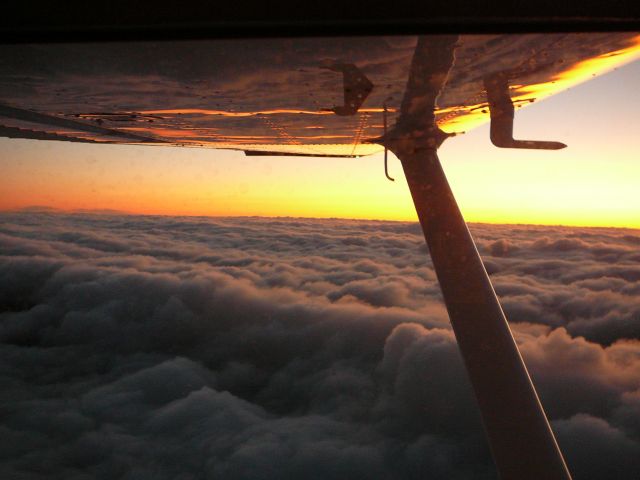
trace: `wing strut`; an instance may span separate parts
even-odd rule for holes
[[[412,64],[398,122],[379,142],[392,151],[401,161],[464,362],[477,399],[495,463],[502,480],[571,480],[570,475],[481,259],[451,190],[437,156],[437,149],[448,135],[436,126],[434,114],[435,102],[453,63],[457,36],[419,37]]]

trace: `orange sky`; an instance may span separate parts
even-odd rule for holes
[[[391,183],[384,178],[381,154],[354,159],[279,157],[246,157],[240,152],[169,147],[97,145],[0,139],[0,172],[0,209],[14,209],[37,204],[63,209],[111,209],[150,214],[300,216],[416,220],[416,216],[399,162],[392,157],[390,169],[397,182]],[[515,138],[563,141],[570,146],[562,151],[525,151],[497,149],[490,144],[487,125],[446,141],[439,154],[466,219],[478,222],[640,227],[640,124],[637,114],[640,104],[637,88],[640,83],[640,62],[636,62],[517,112],[515,127]]]

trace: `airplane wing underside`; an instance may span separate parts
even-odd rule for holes
[[[478,403],[493,456],[501,478],[568,480],[572,479],[482,261],[438,159],[437,150],[448,134],[465,131],[491,119],[490,138],[497,147],[556,149],[566,146],[558,142],[513,139],[514,108],[525,106],[638,57],[640,50],[640,35],[631,33],[601,33],[593,34],[549,34],[222,40],[175,42],[20,45],[0,46],[0,137],[124,144],[193,146],[244,150],[251,155],[362,156],[387,147],[401,162],[465,366]]]
[[[384,134],[384,115],[391,127],[397,118],[417,37],[352,37],[341,38],[252,39],[125,43],[0,45],[0,137],[103,143],[170,145],[244,150],[255,155],[361,156],[377,152],[383,148],[370,141]],[[567,34],[460,35],[453,65],[437,103],[436,122],[442,130],[459,134],[489,120],[484,78],[500,73],[508,78],[511,97],[516,108],[530,104],[640,56],[640,36],[636,33],[575,33]]]

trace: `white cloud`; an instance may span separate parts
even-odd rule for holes
[[[4,478],[192,478],[467,478],[496,478],[481,424],[418,227],[413,224],[337,220],[196,218],[29,214],[3,214],[0,226],[0,374],[3,387],[0,428],[0,472]],[[477,225],[472,227],[504,305],[575,478],[599,478],[614,458],[616,478],[638,478],[640,438],[640,364],[637,231]]]

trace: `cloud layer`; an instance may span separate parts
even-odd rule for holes
[[[311,478],[449,479],[496,478],[477,411],[418,225],[406,223],[333,220],[107,216],[22,213],[2,214],[0,222],[0,412],[0,473],[3,478],[142,478],[165,479],[220,478],[237,479]],[[640,232],[629,230],[477,225],[471,227],[575,479],[640,477]]]

